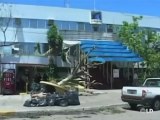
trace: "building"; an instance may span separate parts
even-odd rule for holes
[[[63,37],[65,41],[73,41],[81,39],[85,39],[108,40],[117,40],[117,33],[123,21],[132,22],[132,16],[139,16],[137,15],[129,14],[125,13],[121,13],[102,11],[85,10],[81,9],[65,8],[58,7],[38,6],[33,5],[7,4],[2,7],[1,11],[2,13],[0,17],[1,23],[1,28],[6,26],[6,21],[10,20],[8,26],[6,33],[6,44],[10,44],[15,43],[10,46],[0,47],[1,61],[1,71],[4,71],[8,69],[15,69],[21,71],[21,67],[28,67],[32,66],[32,70],[37,66],[44,66],[48,64],[48,57],[42,56],[35,51],[36,44],[40,44],[41,48],[41,54],[45,53],[48,49],[47,40],[47,34],[46,34],[50,24],[55,23],[60,33]],[[143,20],[140,22],[140,26],[143,27],[155,29],[158,33],[160,30],[160,18],[151,16],[143,16]],[[57,63],[59,67],[74,67],[69,64],[64,62],[58,57]],[[4,35],[2,31],[0,31],[0,41],[2,46],[4,40]]]

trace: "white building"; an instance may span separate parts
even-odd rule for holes
[[[48,23],[54,22],[57,26],[65,40],[91,39],[116,39],[116,34],[119,28],[123,21],[128,21],[128,22],[132,21],[132,16],[139,16],[137,15],[129,14],[125,13],[121,13],[102,11],[97,11],[78,9],[69,8],[53,7],[42,6],[28,5],[8,4],[1,8],[6,10],[0,10],[3,12],[10,9],[11,16],[11,20],[8,28],[6,32],[6,44],[9,43],[15,42],[18,44],[2,48],[1,46],[1,63],[5,63],[28,64],[48,64],[48,60],[47,57],[42,57],[35,55],[34,48],[36,43],[40,43],[42,50],[41,52],[44,53],[48,49],[46,45],[47,41],[47,37],[46,33],[48,29]],[[140,22],[140,26],[145,27],[154,28],[152,29],[160,30],[160,17],[147,16],[143,16],[143,20]],[[2,31],[0,31],[0,42],[3,42],[4,40]],[[6,13],[1,14],[1,18],[3,17],[7,19],[9,11],[6,15]]]
[[[102,11],[94,11],[90,10],[67,8],[42,6],[30,5],[10,4],[5,5],[1,5],[0,24],[0,28],[5,28],[6,24],[5,23],[10,18],[10,22],[6,32],[6,45],[14,43],[12,46],[0,47],[1,61],[1,69],[5,70],[6,69],[14,69],[18,66],[24,66],[48,65],[48,57],[41,56],[36,54],[35,49],[36,44],[40,42],[41,49],[41,53],[45,53],[48,49],[47,42],[47,31],[49,27],[49,24],[53,23],[56,24],[59,31],[65,40],[91,39],[113,40],[117,39],[117,33],[123,21],[132,22],[132,16],[139,16],[134,14],[122,13]],[[140,27],[152,28],[160,32],[160,17],[148,16],[143,16],[143,18],[140,22]],[[69,66],[69,64],[65,63],[61,60],[58,60],[58,66],[65,67]],[[4,35],[2,31],[0,31],[0,41],[2,45],[4,41]],[[11,13],[11,18],[9,14],[9,13]],[[3,25],[3,20],[5,21]]]

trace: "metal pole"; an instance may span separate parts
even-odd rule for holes
[[[105,76],[105,64],[102,65],[103,69],[103,80]]]
[[[96,9],[96,5],[95,7],[96,3],[95,0],[94,1],[93,5],[94,3],[94,12]]]
[[[128,83],[129,81],[129,62],[127,62],[128,74]]]
[[[107,86],[109,82],[108,81],[108,77],[109,79],[108,74],[108,62],[106,63],[106,67],[107,71],[106,69],[107,77]]]
[[[111,77],[110,78],[111,88],[112,90],[113,85],[112,81],[113,77],[112,74],[113,76],[112,65],[112,61],[111,63]]]

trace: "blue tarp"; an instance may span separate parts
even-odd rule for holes
[[[130,58],[116,57],[110,57],[106,58],[102,57],[104,58],[98,57],[93,57],[88,59],[90,63],[91,62],[99,62],[103,63],[112,61],[117,62],[139,62],[144,60],[142,58],[132,57],[134,58]]]
[[[107,48],[102,49],[104,48],[97,48],[91,51],[94,52],[103,52],[116,53],[130,53],[131,51],[132,50],[125,49],[121,49]],[[85,48],[82,50],[86,53],[87,53],[92,49],[90,48]]]
[[[84,53],[88,54],[89,60],[89,62],[100,62],[104,63],[108,61],[123,62],[139,62],[144,60],[137,54],[128,49],[127,46],[123,45],[122,43],[118,41],[108,40],[82,40],[81,43],[81,48]]]

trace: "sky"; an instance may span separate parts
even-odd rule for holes
[[[86,9],[95,10],[99,10],[110,11],[117,12],[130,13],[144,15],[156,16],[160,17],[160,0],[0,0],[0,2],[22,4],[38,5],[45,6],[50,6],[65,7],[65,1],[68,1],[69,7],[74,8]]]

